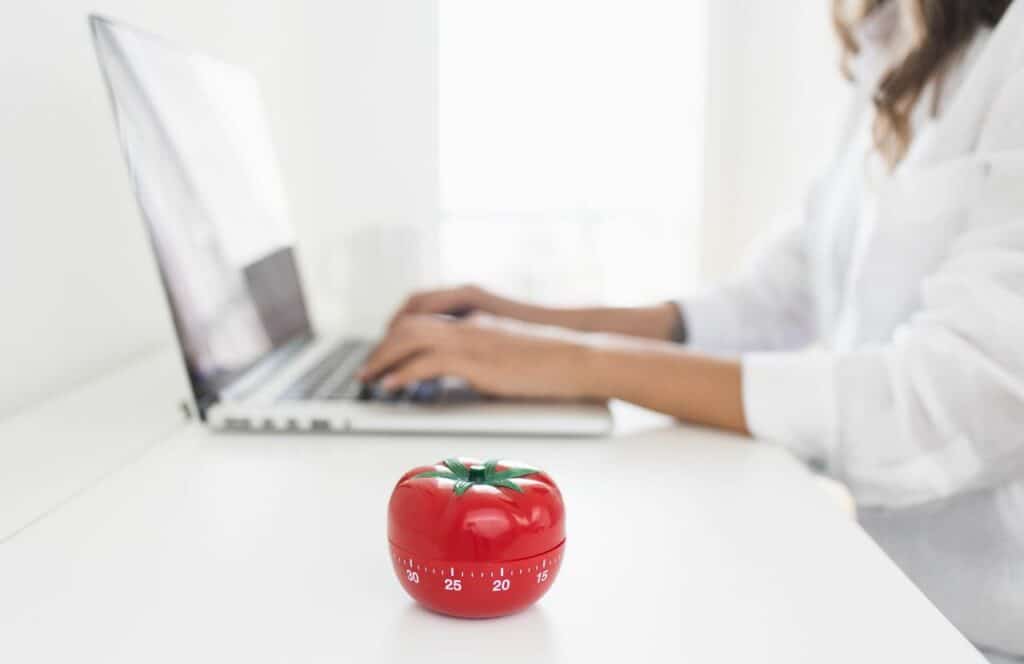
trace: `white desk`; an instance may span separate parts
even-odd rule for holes
[[[585,663],[626,661],[837,663],[894,662],[977,662],[984,661],[846,515],[819,490],[805,470],[782,451],[691,428],[664,428],[623,434],[607,440],[526,440],[470,438],[260,437],[213,435],[188,425],[0,545],[0,662],[359,662]],[[408,467],[454,454],[516,457],[544,466],[560,484],[567,502],[568,544],[562,573],[541,603],[517,616],[487,621],[462,621],[431,614],[413,604],[392,576],[385,540],[385,505],[395,479]]]

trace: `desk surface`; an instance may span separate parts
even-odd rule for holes
[[[187,426],[0,546],[0,662],[445,662],[586,662],[662,660],[703,662],[983,662],[980,657],[841,509],[824,496],[805,469],[780,450],[690,428],[643,428],[605,440],[541,440],[387,437],[253,437],[210,434]],[[393,483],[407,467],[456,454],[518,458],[544,466],[560,483],[567,503],[568,543],[562,573],[541,603],[518,615],[489,621],[461,621],[425,612],[409,600],[393,577],[385,541],[385,506]]]

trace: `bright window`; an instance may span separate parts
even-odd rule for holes
[[[641,303],[676,296],[693,286],[697,271],[696,238],[700,209],[705,56],[704,2],[671,0],[440,0],[440,139],[443,218],[441,228],[442,269],[447,282],[480,282],[507,293],[547,302]]]

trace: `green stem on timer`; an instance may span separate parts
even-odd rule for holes
[[[417,474],[415,478],[441,478],[454,480],[454,492],[458,497],[475,485],[481,485],[511,489],[523,494],[523,489],[511,480],[541,472],[535,469],[525,468],[509,468],[501,471],[497,470],[497,460],[488,460],[483,466],[475,465],[468,467],[456,458],[448,458],[443,463],[447,470],[442,471],[434,470]]]

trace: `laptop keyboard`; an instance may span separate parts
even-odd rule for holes
[[[421,381],[401,390],[389,393],[375,384],[362,384],[355,375],[373,349],[373,343],[363,341],[342,341],[328,352],[322,360],[304,373],[282,393],[279,400],[355,400],[394,403],[462,403],[479,401],[482,397],[461,381],[442,378]]]
[[[284,400],[331,400],[359,398],[363,386],[354,376],[372,349],[371,343],[358,341],[342,341],[330,350],[322,360],[304,373],[284,391],[280,398]]]

